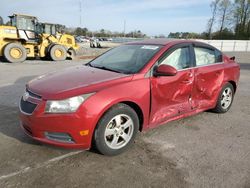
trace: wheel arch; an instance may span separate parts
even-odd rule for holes
[[[144,120],[144,116],[143,112],[141,108],[136,102],[129,100],[120,100],[122,101],[117,101],[105,107],[102,112],[101,115],[99,115],[96,121],[96,122],[95,126],[93,130],[95,130],[98,123],[100,119],[104,116],[106,112],[116,105],[119,104],[125,104],[132,108],[136,113],[138,117],[139,121],[139,131],[142,131],[143,129]]]
[[[119,101],[105,107],[105,108],[101,114],[98,118],[98,119],[94,127],[91,132],[90,143],[90,147],[96,147],[95,142],[95,137],[96,131],[95,131],[97,127],[98,123],[100,120],[110,109],[119,104],[124,104],[128,106],[134,110],[138,117],[139,121],[139,131],[141,132],[143,130],[144,118],[143,112],[140,106],[135,102],[127,100],[121,100],[123,101]]]
[[[232,84],[232,85],[234,89],[234,94],[236,92],[237,88],[236,82],[231,80],[227,82],[231,84]]]
[[[13,43],[17,43],[23,45],[25,41],[24,39],[7,39],[9,40],[5,40],[4,43],[3,47],[1,49],[3,53],[4,49],[8,44]]]
[[[139,131],[142,131],[143,130],[144,118],[143,112],[139,105],[134,102],[130,101],[121,101],[123,102],[119,102],[125,104],[129,106],[134,110],[135,110],[136,113],[138,117],[139,121]]]

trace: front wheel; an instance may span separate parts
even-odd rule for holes
[[[131,144],[134,140],[137,132],[139,128],[139,120],[137,115],[135,111],[129,106],[125,104],[117,104],[105,113],[103,117],[99,121],[96,128],[94,136],[94,142],[96,147],[99,152],[105,155],[110,155],[110,156],[119,154],[125,151]]]
[[[66,60],[67,54],[66,49],[62,46],[57,44],[55,45],[52,47],[51,46],[50,53],[50,58],[54,61],[62,61]]]
[[[222,89],[220,93],[219,98],[218,98],[216,106],[213,110],[214,112],[221,113],[226,113],[230,108],[232,104],[234,97],[234,88],[231,83],[227,83]]]

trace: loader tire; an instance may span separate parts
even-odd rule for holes
[[[26,60],[27,56],[27,54],[26,50],[21,44],[17,43],[10,43],[5,46],[3,54],[5,59],[9,62],[12,63],[20,63]]]
[[[73,49],[69,49],[68,52],[68,57],[72,60],[76,59],[76,51]]]
[[[62,46],[60,45],[53,45],[55,46],[51,47],[50,51],[49,55],[50,53],[50,58],[54,61],[64,61],[66,59],[67,55],[66,49]]]

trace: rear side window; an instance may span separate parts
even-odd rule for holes
[[[185,69],[190,67],[190,62],[189,47],[182,47],[184,48],[179,48],[175,50],[166,57],[161,59],[159,62],[159,64],[164,64],[169,65],[174,67],[178,70]]]
[[[199,47],[195,47],[194,49],[196,58],[196,66],[201,66],[213,64],[217,62],[216,57],[215,50],[210,49],[206,48]]]

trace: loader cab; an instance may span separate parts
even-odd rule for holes
[[[54,35],[54,36],[57,34],[56,31],[57,33],[56,26],[55,24],[45,23],[44,24],[44,32],[45,34]]]
[[[37,22],[37,18],[33,16],[24,15],[16,14],[11,15],[13,16],[9,16],[11,25],[12,26],[16,27],[18,32],[18,35],[20,39],[24,39],[27,42],[37,42],[37,28],[36,26]]]
[[[43,29],[43,33],[56,36],[58,34],[63,34],[65,29],[65,26],[64,25],[49,23],[38,23],[42,25]]]
[[[4,24],[3,21],[2,17],[0,15],[0,25],[3,25]]]

